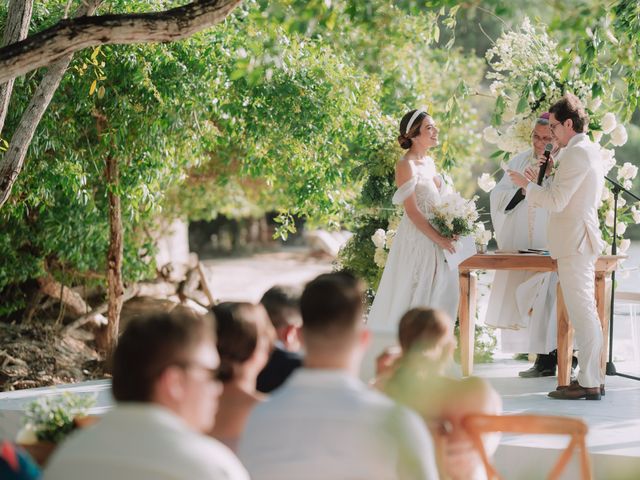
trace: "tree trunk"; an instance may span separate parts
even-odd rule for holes
[[[108,323],[106,327],[105,346],[106,358],[110,358],[117,342],[120,316],[124,298],[124,289],[122,277],[123,245],[123,230],[121,210],[121,200],[117,190],[119,183],[119,166],[116,158],[109,156],[106,161],[106,178],[108,185],[109,220],[110,230],[110,240],[107,258],[108,273],[107,277],[108,289]]]
[[[9,197],[13,186],[23,166],[27,151],[37,127],[53,96],[72,58],[72,53],[65,56],[55,63],[48,69],[24,113],[11,139],[8,149],[0,161],[0,209]],[[103,0],[88,0],[76,12],[76,16],[92,15]]]
[[[110,15],[76,18],[72,20],[63,20],[52,27],[29,37],[24,40],[0,49],[0,83],[51,63],[82,48],[104,44],[124,44],[174,41],[188,37],[223,20],[242,0],[197,0],[186,5],[165,11],[139,14]]]
[[[27,35],[32,13],[33,0],[9,0],[8,12],[5,29],[3,34],[2,45],[3,47],[23,40]],[[13,88],[14,79],[10,79],[5,83],[0,85],[0,133],[2,132]]]

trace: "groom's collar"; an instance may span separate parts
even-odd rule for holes
[[[575,135],[570,139],[565,148],[570,147],[581,141],[585,138],[586,138],[586,134],[584,133],[576,133],[576,135]]]

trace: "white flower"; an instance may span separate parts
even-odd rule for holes
[[[611,142],[614,146],[618,147],[623,145],[627,142],[628,138],[627,131],[623,124],[619,124],[610,134]]]
[[[638,172],[638,168],[629,162],[625,162],[618,170],[618,180],[631,180],[635,178]]]
[[[611,192],[607,186],[605,185],[602,192],[601,197],[601,201],[604,202],[608,202],[613,200],[613,196]]]
[[[602,121],[602,129],[605,134],[608,134],[614,130],[617,124],[616,119],[614,114],[610,112],[608,112],[603,116]]]
[[[371,239],[376,247],[376,248],[381,249],[383,249],[385,245],[386,236],[386,232],[382,229],[377,229],[373,235],[372,234]]]
[[[396,231],[394,230],[389,229],[386,234],[385,241],[386,248],[390,250],[393,243],[393,241],[395,237]]]
[[[475,243],[481,245],[487,245],[491,239],[493,235],[491,231],[486,230],[483,222],[476,223],[476,228],[474,233]]]
[[[639,224],[640,222],[640,210],[639,210],[634,206],[632,206],[631,209],[632,216],[635,223],[635,224]]]
[[[598,97],[590,100],[589,104],[589,108],[593,111],[595,112],[600,106],[602,102],[602,98]]]
[[[620,208],[624,207],[626,205],[626,201],[624,197],[623,196],[619,196],[618,198],[617,207]],[[625,188],[627,188],[624,184]]]
[[[397,231],[400,224],[401,220],[402,217],[398,215],[394,215],[389,221],[388,229],[393,231]]]
[[[603,168],[605,176],[611,169],[616,164],[614,155],[614,151],[606,148],[601,148],[600,152],[603,163]]]
[[[481,189],[486,192],[490,192],[496,185],[496,181],[494,180],[492,176],[487,173],[483,173],[478,179],[478,184]]]
[[[623,222],[618,222],[616,228],[616,234],[619,235],[623,235],[625,232],[627,227],[625,223]]]
[[[607,245],[605,248],[605,255],[611,255],[612,253],[612,249],[611,245]]]
[[[24,445],[32,445],[38,443],[38,440],[35,428],[31,423],[27,423],[19,430],[16,436],[16,443]]]
[[[623,187],[628,190],[630,190],[632,187],[632,180],[625,180],[623,183]]]
[[[619,245],[618,248],[618,253],[622,254],[625,253],[628,249],[630,245],[631,241],[628,239],[625,238],[621,240]]]
[[[376,248],[374,255],[374,261],[377,266],[381,268],[385,266],[387,258],[387,252],[382,248]]]
[[[605,225],[609,227],[613,227],[614,223],[614,211],[612,210],[608,210],[605,217]]]
[[[483,137],[486,142],[490,144],[497,144],[500,136],[497,130],[493,127],[491,126],[487,126],[483,131]]]
[[[600,130],[594,130],[596,131],[592,131],[593,140],[595,143],[599,143],[603,135],[603,132]]]

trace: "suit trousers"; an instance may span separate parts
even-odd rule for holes
[[[557,259],[558,276],[569,318],[575,332],[575,344],[578,350],[578,359],[580,370],[578,376],[578,383],[585,388],[597,387],[604,382],[601,373],[601,352],[603,341],[602,327],[598,316],[595,299],[595,263],[598,256],[591,254],[585,255],[574,255],[563,257]]]

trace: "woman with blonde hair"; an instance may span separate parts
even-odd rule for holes
[[[436,446],[438,465],[442,479],[478,479],[484,476],[483,466],[479,455],[473,448],[471,441],[461,426],[461,421],[467,414],[497,414],[501,412],[502,402],[496,391],[485,381],[474,376],[460,380],[447,377],[445,373],[453,358],[456,342],[448,315],[440,310],[425,308],[415,308],[410,310],[401,318],[399,326],[399,338],[402,354],[386,375],[378,380],[375,385],[397,401],[420,413],[432,433]],[[490,455],[497,447],[498,436],[485,437],[486,448]]]

